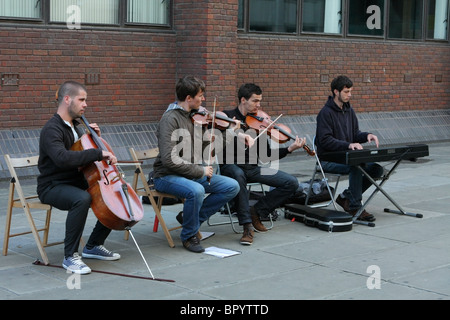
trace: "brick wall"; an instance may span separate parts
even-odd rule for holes
[[[177,35],[177,76],[181,77],[187,74],[193,74],[203,79],[206,83],[206,99],[204,106],[212,110],[213,102],[216,96],[217,109],[227,109],[235,105],[236,87],[237,25],[238,0],[220,0],[198,1],[179,0],[174,2],[174,24]]]
[[[55,91],[62,82],[69,79],[84,82],[86,77],[99,84],[88,85],[88,110],[86,115],[89,121],[107,124],[157,123],[168,104],[174,100],[174,85],[177,78],[187,74],[195,74],[205,80],[207,87],[205,106],[210,108],[216,95],[218,110],[232,108],[237,104],[236,91],[242,83],[252,81],[263,87],[263,107],[269,114],[291,116],[316,115],[330,92],[329,83],[334,76],[343,73],[348,75],[355,81],[353,105],[359,112],[390,112],[412,110],[437,110],[450,108],[450,45],[433,42],[406,42],[277,35],[246,34],[236,31],[238,0],[202,0],[198,1],[176,0],[173,9],[173,30],[138,32],[110,30],[69,30],[64,28],[0,25],[0,73],[18,75],[20,86],[0,86],[0,129],[40,128],[56,109],[53,99]]]
[[[340,40],[312,39],[247,35],[238,35],[238,83],[257,82],[263,89],[264,107],[273,114],[300,115],[317,114],[330,94],[330,81],[339,74],[347,74],[354,82],[352,106],[359,112],[369,112],[446,109],[450,109],[450,51],[448,45],[373,41],[362,41],[347,39]]]
[[[88,110],[86,116],[90,122],[110,123],[157,122],[162,112],[174,98],[174,82],[176,70],[176,59],[175,36],[173,32],[164,33],[126,32],[111,32],[88,30],[80,30],[0,27],[0,73],[19,74],[19,86],[1,86],[0,121],[2,128],[18,128],[41,127],[56,110],[54,99],[55,93],[61,83],[67,80],[75,80],[84,83],[86,75],[98,78],[98,84],[88,85]]]

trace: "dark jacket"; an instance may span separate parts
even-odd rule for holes
[[[358,121],[354,110],[349,103],[344,103],[343,108],[339,108],[334,101],[332,96],[329,96],[328,100],[317,116],[316,140],[315,141],[317,148],[317,153],[319,157],[322,153],[327,152],[348,150],[349,145],[352,143],[363,143],[367,142],[367,138],[368,132],[360,132]]]
[[[224,150],[220,160],[224,164],[244,164],[258,165],[257,158],[258,158],[263,162],[267,162],[271,160],[278,160],[283,158],[289,154],[288,147],[282,147],[277,149],[278,155],[276,159],[272,159],[273,153],[272,155],[273,149],[271,149],[266,135],[262,135],[255,143],[255,145],[252,150],[248,149],[245,150],[245,158],[244,160],[241,154],[245,147],[239,142],[237,137],[235,137],[234,146],[234,150],[230,150],[231,145],[228,145],[228,150],[226,147]],[[245,123],[246,117],[240,112],[238,107],[234,108],[236,109],[222,111],[230,118],[234,117],[242,123]],[[264,141],[266,142],[266,154],[261,154],[261,150],[262,149],[258,148],[257,154],[254,155],[254,149],[257,144],[259,148]],[[249,133],[254,129],[248,128],[249,129],[244,128],[244,132]],[[252,135],[254,139],[257,135]],[[242,152],[238,152],[239,149]]]
[[[56,112],[50,120],[45,124],[40,133],[39,148],[39,155],[38,168],[40,173],[37,179],[37,192],[39,196],[49,185],[61,182],[74,182],[84,178],[83,173],[79,171],[79,167],[84,166],[93,162],[102,160],[102,153],[101,149],[88,149],[80,151],[71,151],[70,149],[74,143],[74,136],[71,129],[62,119]],[[74,121],[75,128],[80,138],[84,132],[77,127],[78,122]]]

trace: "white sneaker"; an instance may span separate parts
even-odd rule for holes
[[[64,258],[62,265],[65,269],[78,274],[88,274],[92,271],[91,270],[82,260],[78,253],[74,253],[71,257]]]

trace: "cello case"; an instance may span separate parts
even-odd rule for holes
[[[306,225],[330,232],[337,232],[350,231],[352,228],[353,222],[353,218],[349,213],[338,211],[319,208],[312,208],[304,205],[294,204],[285,204],[285,218],[302,222]]]

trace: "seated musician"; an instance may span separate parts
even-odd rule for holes
[[[241,142],[236,137],[233,149],[230,145],[222,151],[221,159],[221,174],[231,177],[239,183],[240,191],[234,200],[239,224],[243,226],[243,235],[239,242],[244,245],[252,245],[254,234],[254,229],[258,232],[266,232],[267,228],[261,223],[261,219],[266,219],[271,212],[285,202],[291,195],[295,193],[298,187],[298,182],[296,178],[291,175],[280,170],[276,170],[272,168],[261,168],[258,163],[260,149],[264,149],[267,154],[262,156],[266,159],[271,157],[271,149],[268,140],[267,135],[262,135],[252,148],[244,148]],[[261,105],[262,95],[262,91],[260,87],[252,83],[248,83],[241,86],[238,92],[238,101],[239,105],[234,109],[224,111],[229,118],[234,118],[242,122],[246,122],[246,116],[251,113],[256,114]],[[249,207],[249,201],[247,187],[247,183],[253,182],[261,183],[275,188],[262,197],[254,206]],[[295,141],[288,147],[278,148],[278,160],[297,149],[303,147],[307,139],[296,137]],[[265,144],[264,148],[258,147]],[[246,132],[250,132],[248,127]],[[253,158],[251,155],[257,155]]]
[[[113,164],[117,163],[116,157],[110,152],[99,149],[88,149],[80,151],[74,151],[70,150],[75,141],[82,137],[83,130],[79,129],[77,120],[84,114],[86,107],[87,92],[85,87],[80,83],[72,81],[66,81],[59,89],[57,95],[58,108],[52,118],[45,124],[40,133],[38,169],[40,173],[37,179],[37,193],[42,203],[49,204],[61,210],[67,210],[66,226],[64,244],[64,254],[63,267],[69,271],[80,274],[90,273],[91,269],[84,263],[78,253],[78,248],[92,200],[91,196],[86,190],[89,186],[83,174],[78,168],[102,160],[109,161]],[[116,260],[120,258],[119,254],[107,250],[103,245],[111,230],[98,221],[82,253],[82,258],[91,258],[105,260]],[[90,125],[100,136],[100,128],[94,123]]]
[[[159,123],[157,131],[159,153],[154,163],[154,182],[156,190],[185,199],[182,213],[177,218],[182,224],[182,230],[180,236],[184,247],[189,251],[198,253],[205,251],[200,242],[201,234],[199,230],[201,224],[214,214],[238,193],[239,186],[235,180],[219,175],[213,175],[213,167],[201,165],[209,159],[204,159],[201,153],[208,149],[210,142],[204,138],[204,131],[208,128],[192,122],[191,111],[199,109],[204,99],[205,86],[204,82],[192,76],[187,76],[178,80],[176,86],[176,93],[177,101],[171,104],[163,115]],[[236,124],[236,130],[240,127]]]
[[[377,149],[379,145],[378,137],[373,134],[359,130],[358,120],[354,110],[350,105],[350,101],[353,84],[351,80],[346,76],[339,76],[332,81],[331,86],[332,96],[329,96],[328,100],[317,116],[316,141],[318,158],[322,154],[326,152],[363,149],[362,143],[371,142],[375,142]],[[345,190],[336,198],[336,202],[348,213],[355,215],[362,206],[362,195],[371,185],[370,181],[359,171],[357,167],[338,163],[321,161],[321,164],[325,172],[344,174],[349,174],[349,187]],[[374,179],[381,177],[384,171],[382,167],[376,163],[367,163],[362,165],[365,171]],[[376,218],[365,210],[360,215],[358,219],[371,222]]]

